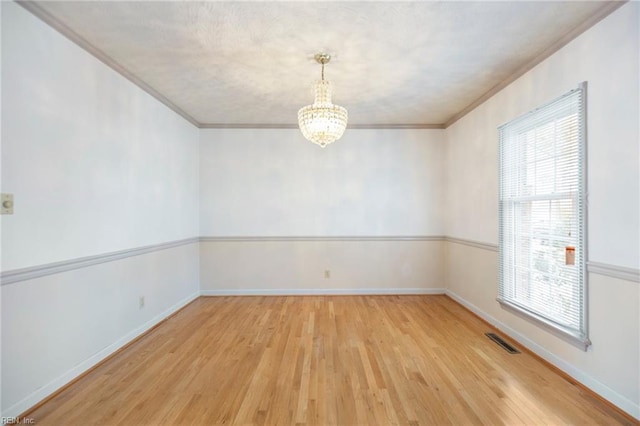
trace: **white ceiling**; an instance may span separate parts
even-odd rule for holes
[[[133,2],[95,1],[77,2],[42,1],[26,7],[62,27],[68,27],[92,50],[135,80],[141,80],[148,90],[201,125],[290,125],[296,123],[297,109],[312,102],[312,82],[320,76],[320,66],[312,59],[315,52],[324,51],[334,56],[326,68],[326,76],[334,85],[334,103],[347,107],[351,125],[425,125],[445,123],[494,87],[608,6],[605,2],[556,1],[552,2],[431,2],[423,1],[401,2],[157,2],[153,1]]]

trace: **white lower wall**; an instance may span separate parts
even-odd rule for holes
[[[200,292],[198,270],[199,248],[197,242],[154,252],[2,286],[2,416],[17,416],[94,365],[198,296]],[[145,296],[145,307],[139,308],[140,296]]]
[[[446,285],[443,274],[443,241],[401,241],[397,240],[377,241],[354,240],[350,241],[327,241],[317,240],[295,241],[270,241],[250,240],[246,241],[206,241],[201,243],[200,253],[201,257],[200,266],[201,287],[203,294],[319,294],[442,293]],[[325,278],[325,270],[330,270],[330,278]]]
[[[628,281],[589,272],[589,334],[592,344],[586,352],[553,335],[543,328],[503,308],[496,302],[498,275],[498,251],[482,249],[462,244],[447,242],[445,250],[447,269],[448,292],[451,296],[534,352],[635,417],[640,418],[640,286],[638,282]]]

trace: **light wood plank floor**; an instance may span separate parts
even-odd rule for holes
[[[235,297],[201,298],[29,415],[40,425],[199,425],[226,424],[412,425],[519,424],[626,424],[630,421],[525,352],[512,356],[483,335],[492,329],[447,296],[317,296],[309,297]]]

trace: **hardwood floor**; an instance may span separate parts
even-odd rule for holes
[[[123,425],[302,424],[380,425],[395,424],[425,425],[504,424],[630,424],[634,423],[565,379],[526,352],[512,356],[484,335],[491,328],[447,296],[341,296],[277,297],[201,297],[140,340],[28,415],[39,425]]]

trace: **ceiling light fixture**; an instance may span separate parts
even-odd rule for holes
[[[305,138],[323,147],[339,139],[343,134],[347,125],[348,115],[346,109],[331,102],[332,91],[330,82],[324,79],[324,67],[331,59],[330,55],[323,53],[319,53],[315,55],[316,61],[322,65],[322,79],[316,82],[315,87],[315,99],[313,104],[301,108],[298,112],[298,120],[300,129]]]

